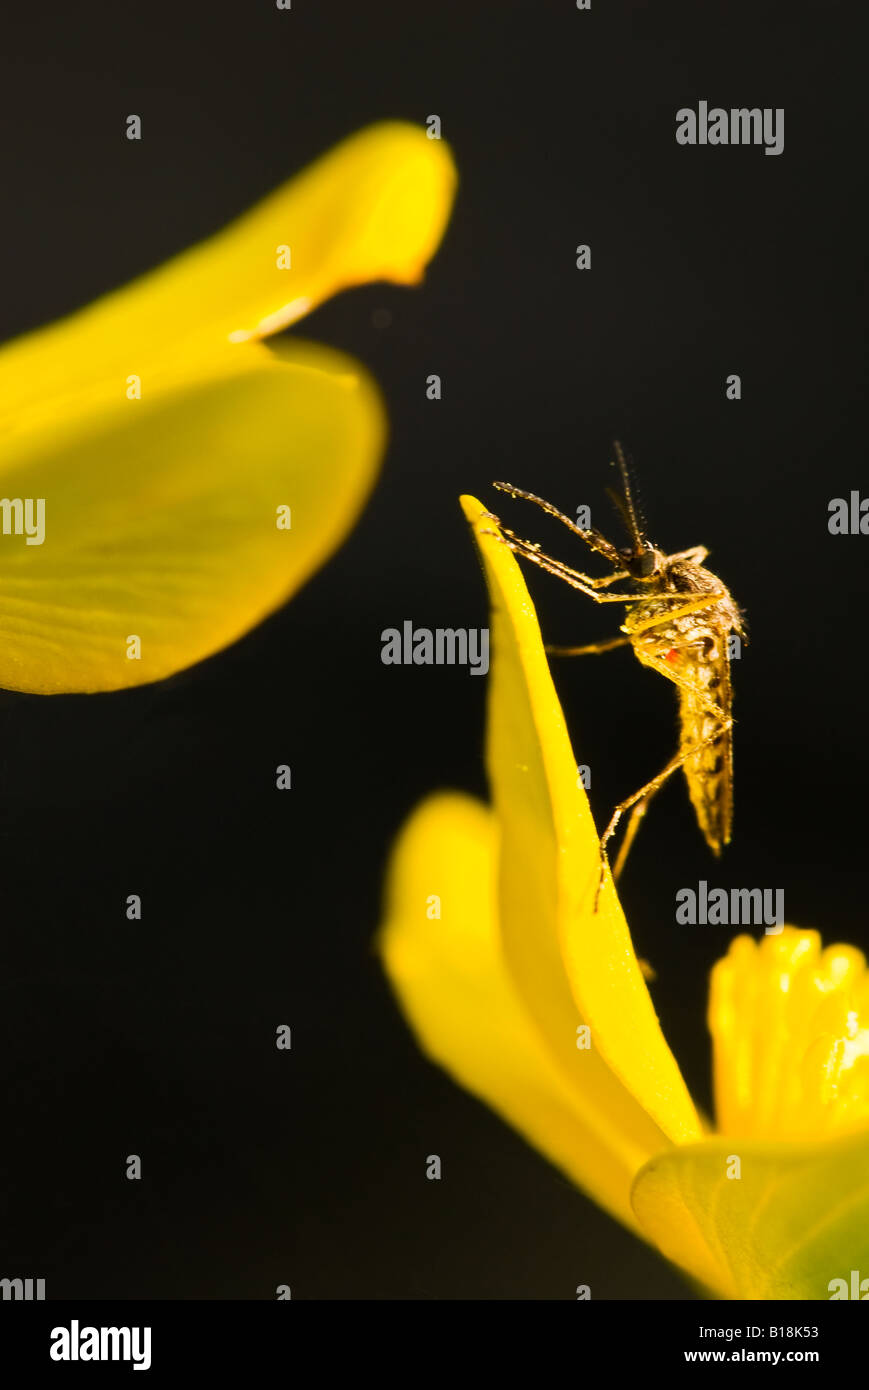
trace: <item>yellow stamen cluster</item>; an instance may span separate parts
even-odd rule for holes
[[[777,935],[767,935],[758,943],[746,936],[737,937],[712,971],[708,1020],[713,1042],[717,1128],[723,1134],[772,1139],[821,1139],[869,1124],[869,979],[863,954],[851,946],[835,945],[822,949],[819,933],[786,927]]]

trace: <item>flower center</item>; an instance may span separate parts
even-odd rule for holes
[[[780,934],[766,936],[758,943],[746,936],[737,937],[712,971],[708,1020],[713,1039],[715,1093],[718,1129],[723,1134],[772,1139],[807,1139],[827,1137],[869,1124],[869,979],[863,954],[855,948],[839,944],[822,949],[819,933],[785,927]]]

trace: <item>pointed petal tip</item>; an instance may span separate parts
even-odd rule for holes
[[[663,1036],[609,872],[598,895],[601,862],[599,840],[543,645],[538,619],[521,568],[490,514],[475,497],[465,494],[460,500],[484,564],[491,600],[492,660],[487,737],[489,775],[505,848],[501,872],[499,914],[505,952],[527,1006],[557,1055],[566,1051],[577,1015],[593,1029],[595,1046],[613,1072],[613,1112],[622,1099],[622,1086],[658,1131],[657,1143],[665,1136],[683,1142],[698,1138],[702,1128],[677,1064]]]

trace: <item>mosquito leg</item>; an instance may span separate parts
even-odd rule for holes
[[[709,551],[705,546],[699,545],[680,552],[676,552],[667,556],[667,560],[688,560],[700,565],[708,557]]]
[[[566,656],[576,656],[586,654],[599,654],[626,645],[630,645],[630,637],[619,637],[581,646],[568,646],[546,645],[544,649],[549,655]]]
[[[722,707],[711,698],[708,691],[676,670],[666,659],[657,659],[644,655],[642,663],[663,676],[680,689],[686,691],[701,700],[703,705],[702,712],[710,715],[720,721],[724,721],[728,717]]]
[[[492,536],[514,552],[577,589],[599,603],[617,602],[627,604],[635,604],[643,600],[643,594],[600,594],[591,585],[596,584],[600,587],[616,579],[628,577],[627,572],[619,572],[603,581],[592,580],[543,552],[539,547],[516,536],[505,527],[504,532],[484,530],[481,534]],[[721,594],[717,592],[685,604],[683,594],[663,594],[655,596],[661,601],[681,603],[681,607],[650,619],[631,631],[638,632],[712,605],[720,599]]]
[[[543,511],[561,522],[573,533],[578,536],[592,549],[604,555],[618,568],[621,563],[621,557],[617,548],[594,528],[584,529],[549,502],[539,496],[504,482],[494,482],[493,487],[516,499],[527,500],[540,507]]]
[[[628,856],[630,849],[657,788],[635,804],[633,809],[618,853],[613,871],[614,882],[618,882]]]
[[[720,723],[713,733],[690,747],[676,754],[658,774],[636,792],[617,805],[601,840],[601,848],[605,849],[607,843],[611,839],[624,812],[648,795],[657,791],[676,770],[703,748],[715,742],[732,727],[733,719],[729,717]]]
[[[635,594],[623,595],[600,594],[583,579],[577,577],[577,572],[518,538],[513,538],[494,531],[482,531],[481,534],[492,536],[516,553],[567,583],[598,603],[610,602],[635,603],[642,597]],[[623,578],[627,576],[617,574],[611,578]]]
[[[719,602],[726,591],[722,589],[685,602],[683,594],[666,594],[656,595],[656,601],[681,602],[682,606],[654,616],[643,621],[632,627],[630,634],[632,636],[659,626],[670,624],[676,619],[715,605]]]
[[[518,553],[530,558],[537,553],[551,565],[557,568],[562,577],[571,577],[580,581],[592,589],[605,588],[617,580],[630,578],[629,571],[621,569],[610,575],[596,578],[580,572],[542,551],[538,543],[529,542],[520,537],[511,529],[502,523],[496,515],[489,512],[484,515],[498,524],[499,533],[486,531],[482,534],[497,535]]]
[[[492,485],[497,489],[516,499],[528,500],[538,506],[548,514],[559,520],[569,529],[580,536],[585,534],[582,528],[575,522],[549,502],[534,494],[510,484],[496,481]]]
[[[492,484],[497,490],[501,491],[514,498],[530,501],[539,507],[549,515],[557,519],[575,534],[584,539],[590,534],[552,504],[537,495],[507,483],[497,481]]]
[[[715,742],[734,725],[732,718],[728,717],[706,738],[675,755],[657,776],[653,778],[632,795],[617,805],[600,841],[600,849],[602,858],[601,877],[598,889],[598,897],[603,883],[607,864],[606,845],[612,837],[624,813],[638,803],[647,802],[684,763],[703,748]],[[617,866],[619,873],[623,869],[626,853],[621,853],[618,858]],[[628,833],[632,842],[636,834],[641,816],[637,816],[637,825],[632,834],[630,825]]]

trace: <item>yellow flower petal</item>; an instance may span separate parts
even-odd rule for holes
[[[417,280],[443,233],[455,186],[455,173],[448,149],[414,126],[387,122],[354,135],[221,234],[58,324],[28,335],[0,350],[0,484],[10,508],[45,499],[45,544],[4,536],[0,556],[0,685],[38,692],[107,690],[157,679],[220,649],[281,603],[333,549],[350,527],[370,486],[384,436],[383,416],[375,391],[359,367],[335,354],[299,344],[270,353],[252,339],[276,332],[337,290],[372,279]],[[292,531],[276,528],[276,509],[291,508]],[[128,660],[125,643],[135,635],[142,643],[141,659]]]
[[[853,1269],[869,1282],[869,1133],[816,1144],[774,1143],[721,1138],[669,1151],[653,1158],[638,1175],[633,1189],[633,1205],[643,1230],[665,1256],[723,1296],[744,1299],[830,1299],[833,1279],[849,1281]]]
[[[275,351],[256,345],[202,364],[198,379],[185,372],[134,402],[121,397],[111,410],[82,418],[74,429],[64,418],[9,442],[1,471],[5,497],[45,498],[45,543],[29,546],[22,535],[0,538],[0,687],[40,693],[110,690],[155,680],[194,663],[233,641],[285,600],[336,547],[350,528],[373,482],[384,436],[384,416],[375,387],[355,362],[320,347],[289,341]],[[289,506],[291,529],[278,529],[278,507]],[[128,659],[128,637],[141,640],[141,659]]]
[[[708,1023],[713,1037],[717,1125],[720,1132],[755,1138],[817,1139],[864,1127],[869,1121],[869,977],[862,952],[841,943],[822,949],[819,933],[784,927],[780,933],[764,936],[759,944],[746,935],[736,938],[712,972]]]
[[[687,1142],[700,1136],[700,1124],[680,1071],[664,1040],[612,881],[607,881],[594,911],[600,861],[598,837],[584,790],[578,785],[575,762],[560,705],[553,686],[535,614],[521,571],[508,547],[492,534],[494,525],[477,499],[464,497],[462,503],[482,556],[491,597],[493,657],[489,696],[487,760],[495,810],[502,832],[498,904],[504,952],[517,989],[561,1069],[575,1077],[575,1039],[578,1020],[591,1026],[592,1044],[613,1073],[608,1103],[621,1108],[621,1087],[633,1098],[632,1134],[655,1151],[654,1125],[672,1141]]]
[[[573,1080],[565,1076],[528,1016],[503,957],[495,913],[497,826],[493,815],[476,800],[457,794],[441,794],[422,803],[404,827],[394,849],[389,870],[385,921],[378,942],[391,983],[423,1049],[462,1085],[501,1115],[575,1182],[629,1226],[636,1226],[629,1204],[630,1179],[647,1154],[643,1144],[633,1142],[626,1113],[633,1104],[623,1092],[613,1105],[614,1082],[597,1053],[573,1048]],[[433,894],[440,899],[440,919],[426,916]]]
[[[457,176],[446,144],[428,139],[421,128],[395,121],[372,126],[346,140],[222,232],[67,319],[15,341],[0,350],[0,440],[62,409],[69,415],[124,397],[126,378],[133,373],[143,378],[143,397],[166,367],[174,377],[181,363],[284,328],[329,296],[347,287],[383,278],[405,284],[417,281],[439,243],[450,211]],[[283,247],[289,247],[290,268],[279,268]]]

